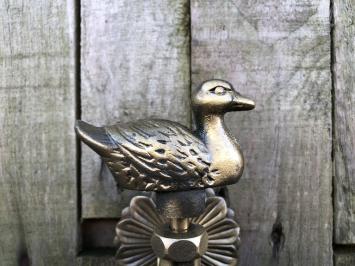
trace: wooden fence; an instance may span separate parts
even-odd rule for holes
[[[228,124],[241,143],[247,163],[242,180],[230,188],[229,197],[242,229],[242,245],[240,251],[240,265],[298,265],[302,266],[355,265],[355,107],[355,55],[355,0],[250,1],[246,0],[47,0],[3,0],[0,4],[0,253],[0,265],[106,265],[116,264],[110,248],[113,227],[133,193],[117,189],[105,166],[86,146],[80,146],[73,131],[75,119],[81,119],[98,125],[153,116],[173,120],[191,126],[190,90],[205,79],[220,78],[228,80],[242,93],[254,99],[258,105],[255,111],[228,115]]]

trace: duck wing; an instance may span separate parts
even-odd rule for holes
[[[77,121],[76,130],[80,138],[89,146],[102,157],[108,166],[119,185],[124,188],[138,190],[153,190],[158,191],[181,190],[204,187],[204,184],[210,184],[211,180],[209,169],[211,162],[210,155],[205,144],[198,138],[186,127],[178,123],[165,120],[151,119],[153,120],[142,120],[126,123],[119,123],[111,126],[103,127],[96,127],[88,124],[82,121]]]

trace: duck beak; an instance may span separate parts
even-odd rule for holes
[[[244,111],[251,110],[255,108],[255,103],[254,101],[244,97],[240,95],[235,94],[232,101],[233,109],[235,111]]]

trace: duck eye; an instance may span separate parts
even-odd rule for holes
[[[217,95],[224,95],[226,93],[226,89],[224,87],[218,86],[216,87],[215,87],[211,89],[210,88],[210,92],[211,92]]]

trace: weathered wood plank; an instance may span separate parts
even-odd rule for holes
[[[74,129],[75,110],[74,61],[74,2],[70,0],[66,1],[1,1],[0,6],[0,84],[0,124],[1,128],[0,147],[0,265],[73,265],[75,256],[76,226],[76,170],[75,166],[76,156]]]
[[[77,266],[114,266],[118,265],[117,261],[115,258],[115,256],[107,255],[91,254],[93,255],[89,255],[79,256],[77,259]]]
[[[189,124],[190,117],[189,102],[189,0],[166,1],[162,0],[136,1],[123,0],[117,1],[82,0],[82,28],[81,70],[82,88],[81,94],[82,112],[82,119],[91,123],[99,125],[155,116],[178,121],[184,124]],[[82,214],[83,218],[92,217],[119,217],[122,206],[126,206],[128,197],[117,191],[113,180],[96,155],[83,145],[82,156]]]
[[[335,242],[344,244],[349,243],[355,244],[355,159],[354,155],[355,151],[355,85],[355,26],[354,22],[355,18],[355,2],[352,0],[344,0],[346,1],[335,0],[333,6],[334,27],[333,31],[334,63],[333,67],[335,108],[334,113],[334,132],[335,140],[334,144],[335,176],[334,188],[335,228]]]
[[[336,250],[334,256],[334,265],[337,266],[348,266],[355,265],[355,251],[354,247],[343,247],[339,246],[340,250]]]
[[[194,86],[206,78],[221,78],[231,81],[239,91],[255,99],[257,107],[255,111],[229,115],[227,119],[230,126],[242,145],[247,163],[243,178],[229,193],[242,229],[242,244],[240,254],[240,265],[332,265],[332,213],[331,190],[332,169],[331,158],[331,95],[329,9],[329,1],[320,0],[284,1],[213,1],[191,0],[192,38],[191,57],[192,79]]]

